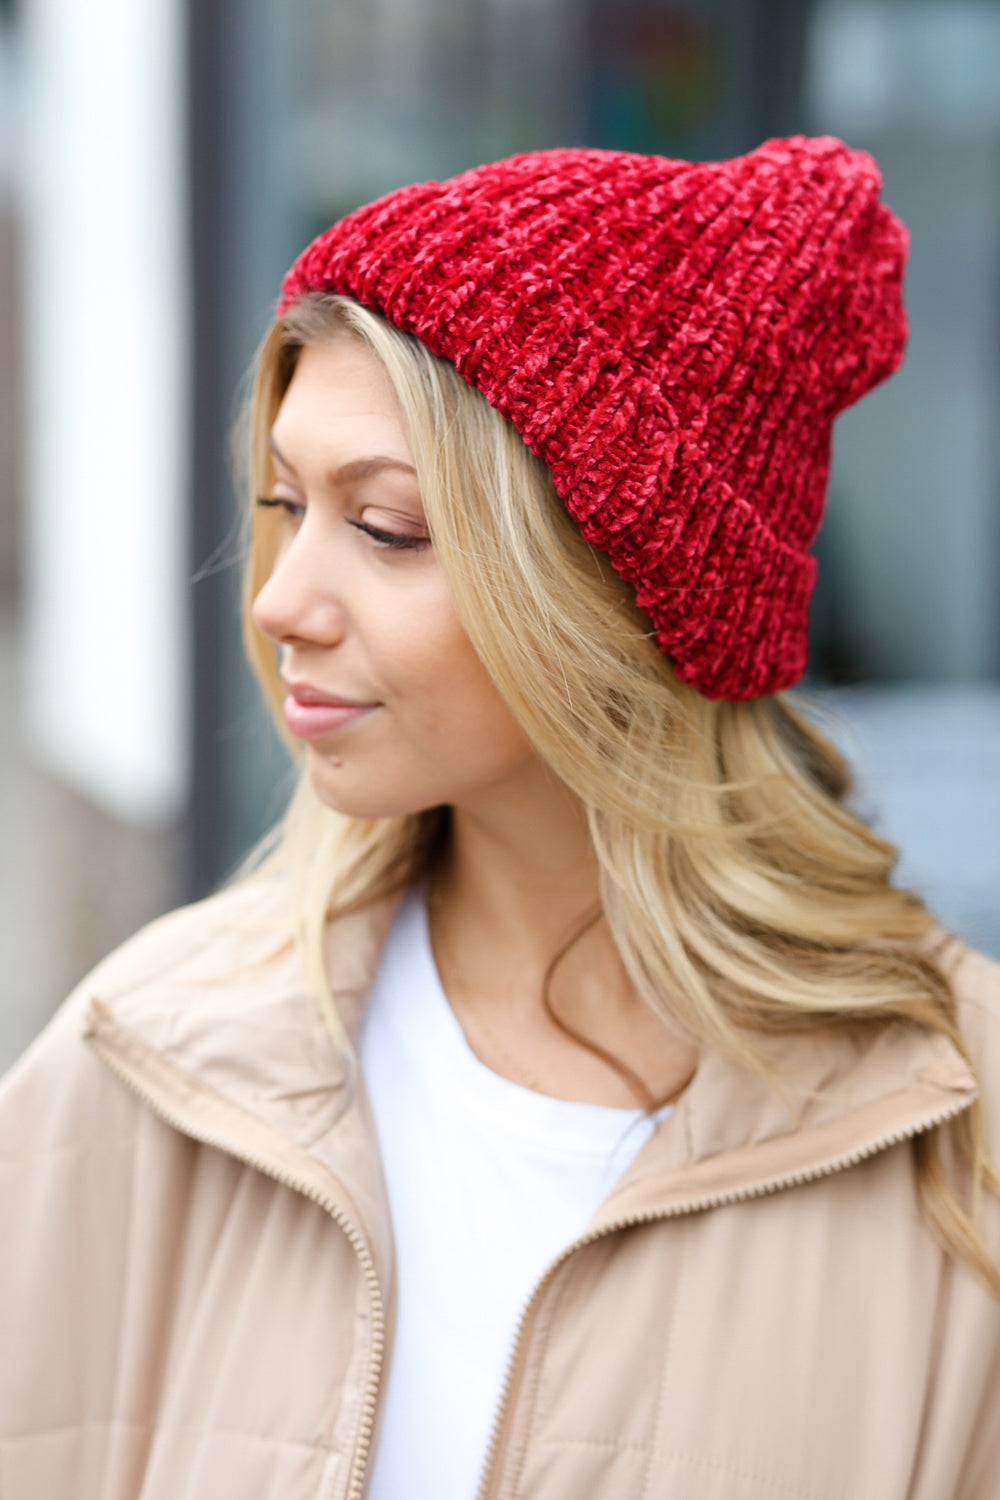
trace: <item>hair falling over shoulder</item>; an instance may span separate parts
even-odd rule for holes
[[[783,694],[739,703],[709,700],[677,680],[621,578],[582,538],[555,493],[548,472],[512,427],[446,362],[351,299],[314,293],[293,304],[264,338],[245,419],[252,496],[272,484],[267,436],[303,345],[334,338],[360,338],[383,364],[403,412],[435,549],[466,631],[492,678],[540,754],[585,803],[600,867],[604,913],[632,982],[649,1005],[691,1042],[767,1072],[758,1039],[778,1033],[812,1033],[905,1021],[945,1036],[967,1058],[953,997],[938,956],[947,941],[917,896],[890,883],[896,852],[848,808],[849,773],[841,755],[797,703]],[[343,817],[324,807],[303,777],[263,867],[281,867],[296,881],[298,930],[309,974],[335,1031],[343,1036],[324,971],[323,936],[329,917],[408,886],[427,872],[447,839],[446,812],[367,822]],[[978,1105],[914,1142],[915,1169],[927,1218],[949,1250],[979,1274],[1000,1298],[1000,1272],[976,1226],[974,1207],[984,1189],[1000,1194]],[[274,542],[267,515],[252,513],[243,615],[247,653],[280,725],[282,692],[273,645],[254,627],[249,607],[272,567]],[[958,1162],[957,1173],[943,1170],[942,1154]]]

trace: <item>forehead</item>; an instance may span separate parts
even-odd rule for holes
[[[347,337],[304,345],[292,377],[278,410],[270,435],[279,455],[293,460],[295,451],[306,453],[323,448],[339,457],[350,448],[349,457],[359,456],[365,451],[379,451],[409,463],[410,453],[398,403],[383,368],[369,349],[358,341]]]

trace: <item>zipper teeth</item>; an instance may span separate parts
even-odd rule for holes
[[[385,1348],[385,1320],[379,1284],[373,1259],[358,1229],[331,1198],[248,1152],[237,1147],[229,1140],[201,1127],[193,1129],[189,1123],[167,1107],[147,1089],[107,1050],[99,1036],[89,1038],[107,1066],[168,1125],[182,1133],[241,1161],[282,1185],[308,1198],[326,1211],[342,1230],[359,1258],[368,1286],[373,1311],[369,1370],[359,1423],[357,1445],[345,1500],[361,1500],[378,1399],[378,1386]]]
[[[914,1124],[831,1161],[799,1172],[783,1174],[746,1187],[708,1195],[663,1209],[637,1213],[612,1222],[575,1240],[552,1261],[533,1286],[518,1319],[485,1454],[476,1500],[486,1500],[508,1401],[512,1390],[521,1341],[536,1298],[544,1285],[572,1254],[619,1230],[763,1197],[784,1189],[834,1175],[894,1146],[945,1123],[962,1113],[969,1107],[969,1099],[965,1098]]]

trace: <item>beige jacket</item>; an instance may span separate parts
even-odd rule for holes
[[[318,1500],[363,1495],[391,1341],[393,1261],[390,1221],[366,1106],[304,991],[294,955],[279,943],[272,892],[246,887],[155,923],[95,971],[9,1077],[0,1095],[0,1497],[10,1500]],[[974,1096],[968,1071],[947,1045],[899,1027],[865,1040],[783,1044],[785,1097],[719,1059],[706,1057],[677,1108],[623,1176],[583,1236],[547,1272],[522,1315],[480,1493],[515,1500],[996,1500],[1000,1493],[1000,1305],[940,1253],[919,1215],[907,1138],[966,1108]],[[1000,970],[969,954],[956,968],[971,1044],[1000,1099]],[[385,928],[386,913],[341,923],[331,934],[331,963],[341,1006],[356,1018]],[[991,1204],[988,1234],[1000,1250],[1000,1216]]]

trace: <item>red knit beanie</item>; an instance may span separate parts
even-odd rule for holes
[[[808,604],[817,568],[808,550],[819,527],[829,467],[833,417],[897,368],[907,328],[900,295],[907,230],[879,200],[880,176],[874,160],[832,138],[770,140],[744,157],[704,164],[594,149],[563,149],[521,155],[436,182],[406,187],[356,211],[317,237],[285,276],[279,312],[311,290],[350,294],[451,362],[517,430],[551,470],[556,490],[587,540],[628,580],[679,677],[709,696],[740,701],[792,685],[806,666]]]

